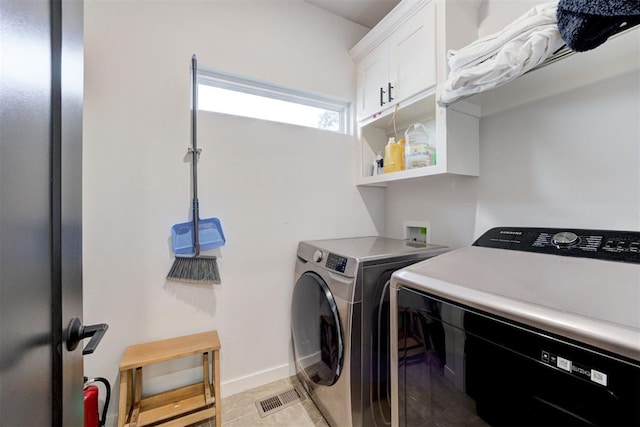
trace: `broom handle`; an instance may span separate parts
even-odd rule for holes
[[[197,97],[198,93],[197,78],[197,62],[196,55],[194,54],[191,62],[192,68],[191,74],[192,80],[192,97],[191,120],[191,131],[192,145],[191,149],[192,155],[192,172],[193,188],[192,205],[193,227],[193,239],[195,254],[195,256],[198,256],[200,252],[199,233],[199,203],[197,193],[197,162],[198,158],[197,139],[197,111],[198,101]]]

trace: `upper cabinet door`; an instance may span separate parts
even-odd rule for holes
[[[399,102],[435,85],[436,81],[436,68],[435,39],[436,27],[435,2],[431,1],[390,36],[389,45],[390,78],[393,102]]]
[[[357,67],[358,91],[357,119],[361,120],[383,109],[389,105],[387,93],[389,81],[389,57],[388,44],[385,42],[376,47],[359,62]]]

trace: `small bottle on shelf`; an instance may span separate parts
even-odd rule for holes
[[[382,152],[376,152],[376,156],[372,162],[372,176],[375,176],[382,175],[384,171],[383,169],[384,165],[384,161],[383,157]]]
[[[376,158],[377,168],[376,175],[382,175],[384,172],[384,162],[383,153],[379,151],[380,152],[376,152]]]

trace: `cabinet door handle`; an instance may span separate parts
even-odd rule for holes
[[[394,100],[394,98],[392,96],[392,89],[394,89],[394,87],[389,81],[388,86],[388,101],[390,102]]]
[[[381,86],[380,91],[380,106],[383,106],[385,104],[384,99],[384,94],[386,93]]]

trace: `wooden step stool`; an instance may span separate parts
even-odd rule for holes
[[[215,427],[221,427],[219,356],[220,344],[217,330],[203,333],[152,342],[131,346],[126,349],[119,366],[120,377],[118,417],[118,427],[133,427],[161,423],[160,426],[184,426],[215,417]],[[203,381],[195,384],[142,398],[142,368],[149,365],[198,354],[203,354]],[[212,352],[213,383],[210,378],[209,352]]]

